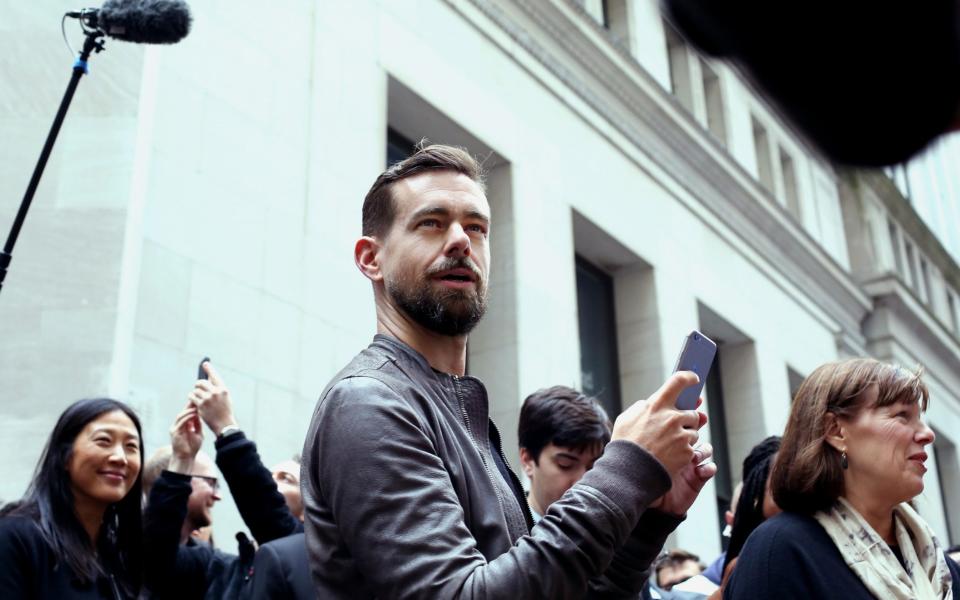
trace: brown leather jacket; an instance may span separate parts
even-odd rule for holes
[[[552,507],[531,531],[526,504],[516,497],[491,459],[501,451],[483,431],[490,431],[487,400],[482,384],[472,378],[460,378],[434,371],[422,356],[396,340],[379,334],[326,388],[317,405],[304,446],[302,472],[307,549],[319,598],[501,598],[513,600],[533,598],[636,597],[665,539],[681,520],[645,507],[669,489],[671,479],[661,464],[639,446],[627,441],[612,441],[591,470]],[[516,514],[527,515],[517,532]]]

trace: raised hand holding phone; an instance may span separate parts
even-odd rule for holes
[[[188,394],[188,399],[197,409],[200,417],[213,432],[216,436],[220,436],[223,430],[228,427],[232,429],[239,428],[234,415],[228,389],[218,372],[209,361],[209,358],[200,363],[200,370],[204,376],[196,381],[193,390]]]

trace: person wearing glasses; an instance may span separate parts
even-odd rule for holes
[[[209,511],[219,499],[219,482],[212,460],[200,450],[203,440],[203,422],[216,436],[216,463],[244,521],[257,543],[262,544],[303,531],[302,521],[291,509],[274,476],[263,464],[253,441],[246,438],[234,417],[228,391],[222,379],[210,363],[203,363],[209,379],[196,382],[185,407],[176,417],[170,431],[171,441],[166,460],[151,461],[146,470],[152,477],[144,519],[144,533],[146,562],[145,583],[154,597],[199,598],[237,598],[250,577],[255,548],[243,533],[238,533],[239,551],[236,555],[224,552],[191,536],[192,532],[213,522]]]

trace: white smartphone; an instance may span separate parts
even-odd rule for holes
[[[674,372],[681,371],[691,371],[697,374],[699,378],[699,383],[682,391],[677,400],[676,407],[682,410],[692,410],[696,407],[697,401],[701,394],[717,350],[716,344],[701,332],[694,330],[685,338],[684,343],[675,367]]]

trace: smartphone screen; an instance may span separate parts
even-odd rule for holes
[[[200,362],[198,366],[198,373],[197,378],[201,380],[207,380],[208,376],[203,367],[203,363],[210,361],[210,357],[204,357]]]
[[[693,410],[696,406],[697,401],[701,394],[717,350],[716,344],[701,332],[695,330],[686,337],[674,371],[691,371],[697,374],[699,378],[698,384],[682,391],[677,400],[677,408],[683,410]]]

